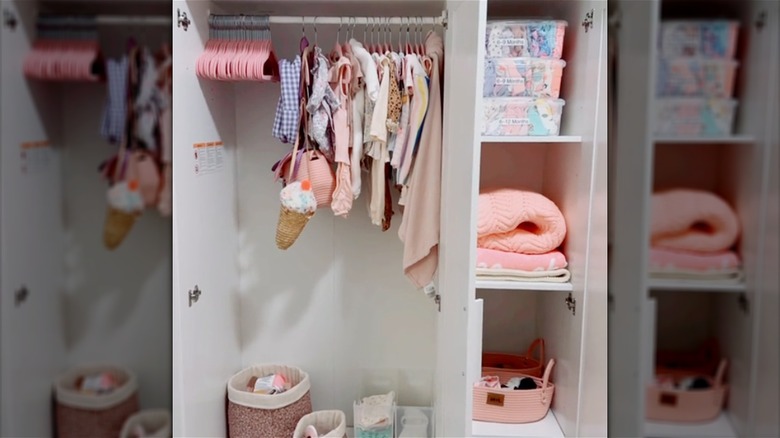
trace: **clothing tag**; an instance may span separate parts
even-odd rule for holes
[[[434,297],[436,294],[436,290],[435,283],[431,282],[423,288],[424,293],[429,297]]]
[[[38,173],[48,168],[51,158],[51,147],[49,142],[45,140],[44,141],[26,142],[20,144],[20,166],[22,174],[29,174]]]
[[[197,143],[193,145],[194,161],[195,159],[194,170],[196,175],[200,175],[218,172],[221,170],[224,164],[224,146],[222,141],[215,141],[213,142]]]

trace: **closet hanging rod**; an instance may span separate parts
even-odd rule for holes
[[[431,17],[410,16],[390,17],[350,16],[277,16],[269,16],[269,22],[273,24],[293,24],[300,25],[303,23],[308,26],[325,24],[330,25],[388,25],[407,25],[414,26],[415,24],[440,25],[446,27],[447,21],[447,14],[444,10],[441,16]]]
[[[172,25],[172,19],[167,16],[136,16],[114,15],[98,15],[95,17],[97,25],[146,25],[157,26]]]

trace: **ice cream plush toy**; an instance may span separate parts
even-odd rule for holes
[[[317,201],[312,190],[311,184],[309,180],[304,180],[290,183],[282,189],[280,194],[281,206],[279,219],[276,234],[276,242],[279,249],[288,249],[296,240],[309,220],[314,214],[317,208]]]
[[[124,239],[131,229],[136,219],[144,209],[144,200],[139,190],[138,180],[128,180],[120,181],[109,188],[107,193],[108,207],[103,236],[105,246],[111,250],[117,248]]]

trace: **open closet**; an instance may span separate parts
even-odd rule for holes
[[[133,385],[127,414],[147,409],[165,411],[170,424],[172,373],[171,303],[172,239],[170,209],[159,208],[163,165],[159,153],[160,105],[145,122],[149,138],[142,150],[135,141],[126,150],[145,155],[143,185],[150,191],[144,205],[123,221],[111,223],[109,188],[118,186],[114,179],[110,185],[104,176],[113,173],[100,165],[120,153],[120,144],[109,136],[115,132],[122,138],[128,125],[122,117],[109,124],[107,114],[118,109],[106,103],[117,95],[125,97],[126,86],[111,73],[133,46],[148,56],[142,63],[152,75],[159,71],[154,56],[162,61],[170,53],[172,20],[168,1],[126,1],[112,2],[3,0],[0,6],[3,16],[0,56],[1,125],[0,186],[0,318],[3,330],[0,334],[0,434],[4,436],[63,436],[100,433],[88,425],[64,425],[78,415],[68,410],[55,387],[65,387],[77,397],[85,397],[86,380],[99,376],[88,367],[117,367],[128,371],[117,385]],[[117,436],[125,416],[110,427]],[[143,111],[138,99],[136,120],[141,120]],[[150,92],[155,87],[139,87]]]
[[[610,402],[617,410],[610,413],[611,430],[620,435],[656,437],[704,436],[755,437],[761,429],[759,410],[770,400],[761,388],[767,372],[763,364],[777,347],[763,340],[771,332],[771,318],[761,308],[777,299],[777,283],[766,269],[778,263],[776,252],[771,252],[772,221],[777,221],[768,210],[777,199],[771,188],[772,160],[777,154],[778,33],[779,5],[766,1],[729,1],[707,2],[664,0],[649,2],[616,2],[617,78],[615,172],[609,176],[615,192],[612,215],[610,287],[615,309],[610,315],[614,330],[610,351],[620,351],[621,366],[610,383]]]
[[[412,406],[430,410],[428,436],[602,436],[606,434],[606,52],[606,3],[602,1],[462,1],[330,2],[173,1],[174,25],[174,261],[174,435],[225,436],[232,427],[236,388],[227,384],[237,378],[243,391],[255,366],[297,367],[308,375],[312,410],[341,410],[350,429],[358,423],[352,404],[364,397],[393,392],[399,413]],[[321,47],[326,56],[352,39],[386,53],[417,53],[416,45],[431,59],[435,38],[441,38],[442,77],[436,82],[433,66],[425,63],[428,95],[441,97],[441,176],[422,183],[425,191],[398,193],[403,170],[389,162],[384,177],[382,167],[363,166],[362,189],[345,218],[335,215],[335,203],[317,197],[318,175],[307,170],[319,207],[294,241],[279,235],[281,178],[292,180],[282,159],[295,148],[278,117],[290,95],[286,73],[295,72],[303,46]],[[488,22],[495,19],[537,18],[567,21],[562,57],[566,64],[559,95],[567,102],[557,135],[483,136],[483,90]],[[477,278],[477,212],[480,188],[490,183],[542,193],[559,207],[567,232],[561,243],[571,278],[553,282]],[[549,412],[528,424],[474,423],[475,385],[481,380],[483,346],[496,352],[524,353],[535,338],[544,338],[545,358],[555,358],[547,379],[556,385]],[[419,193],[430,194],[425,223],[435,230],[427,235],[407,222]],[[414,267],[407,264],[410,239],[421,239],[437,236]],[[418,154],[410,177],[437,175],[439,166],[424,168]],[[419,154],[430,152],[431,139],[420,144]],[[403,436],[402,421],[396,420],[394,436]],[[429,108],[424,124],[437,123]],[[255,50],[261,57],[242,57]]]

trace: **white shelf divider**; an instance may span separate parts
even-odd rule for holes
[[[644,435],[648,438],[683,438],[687,437],[706,438],[736,438],[737,435],[725,413],[721,413],[714,421],[707,423],[695,423],[691,424],[679,423],[668,423],[648,421],[645,422]]]
[[[481,143],[552,143],[582,143],[582,136],[481,136]]]
[[[542,420],[533,423],[517,424],[492,423],[476,421],[472,421],[472,436],[479,437],[542,437],[549,438],[565,436],[551,409]]]
[[[649,278],[648,283],[648,289],[656,291],[675,291],[708,292],[740,293],[746,291],[746,287],[744,283],[690,280]]]
[[[540,291],[558,291],[565,292],[574,290],[570,282],[565,283],[524,281],[511,281],[489,280],[477,278],[475,282],[475,289],[481,289],[504,290],[517,290]]]
[[[755,139],[753,136],[743,135],[734,135],[730,136],[708,137],[656,137],[653,141],[657,144],[748,144],[755,143]]]

